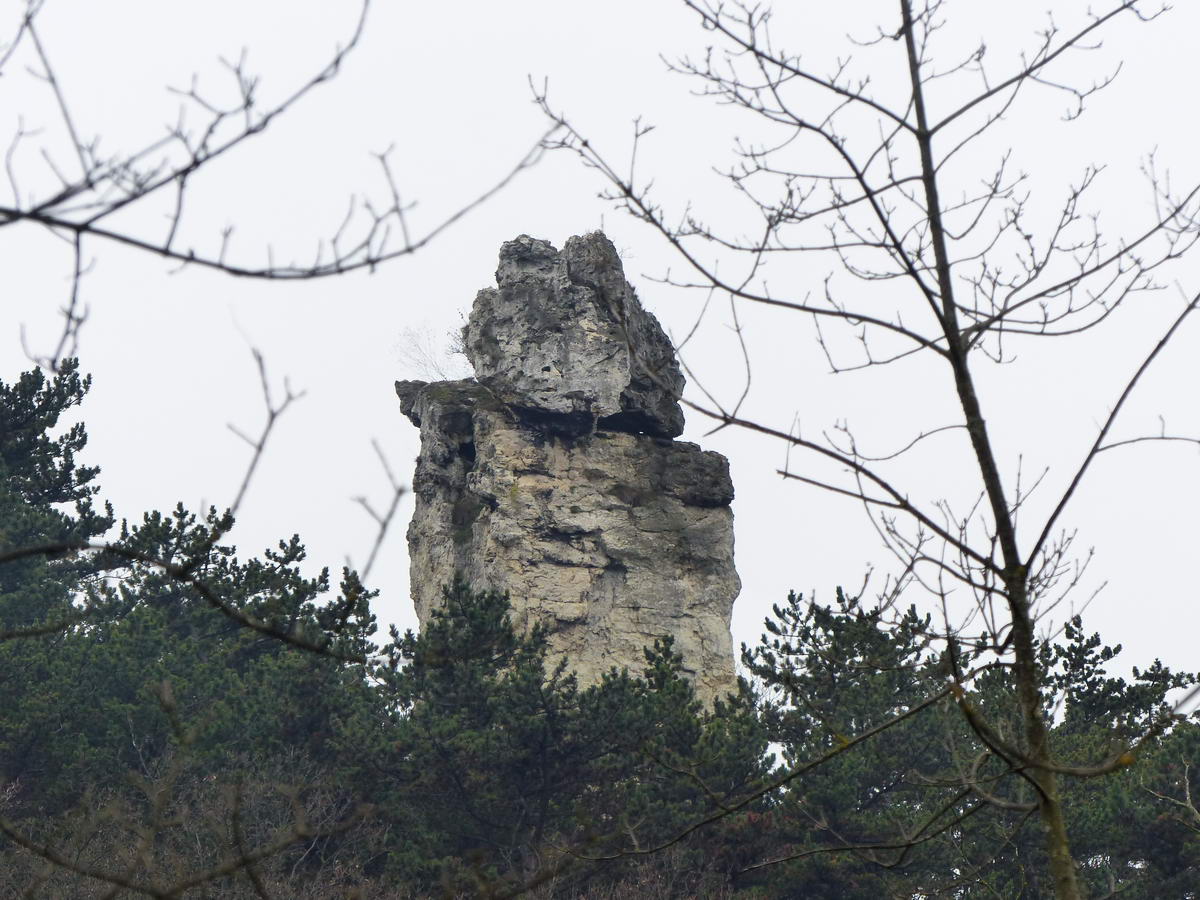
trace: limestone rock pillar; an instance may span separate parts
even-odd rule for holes
[[[615,666],[641,673],[644,647],[671,634],[700,696],[707,702],[736,687],[729,621],[740,583],[733,564],[732,489],[726,458],[674,438],[683,431],[683,416],[678,402],[685,384],[672,349],[656,319],[641,307],[611,243],[600,232],[570,239],[560,253],[546,242],[523,236],[502,245],[496,286],[479,292],[463,337],[477,379],[436,383],[396,382],[402,411],[421,431],[421,449],[413,482],[417,505],[408,531],[412,594],[422,626],[457,572],[475,588],[508,591],[518,624],[544,623],[553,653],[565,654],[585,685]]]

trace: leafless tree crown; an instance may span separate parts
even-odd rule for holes
[[[826,69],[792,48],[805,34],[778,34],[769,8],[755,4],[684,0],[712,41],[704,52],[669,64],[716,101],[751,114],[754,138],[737,141],[734,164],[723,173],[757,225],[749,230],[726,230],[692,208],[670,210],[658,201],[653,178],[637,168],[638,150],[653,127],[636,122],[629,166],[618,164],[535,87],[535,99],[562,133],[547,145],[576,154],[608,182],[606,196],[657,232],[684,262],[689,275],[663,279],[676,287],[729,297],[748,377],[733,401],[722,401],[701,372],[688,370],[696,391],[688,405],[721,427],[737,426],[786,441],[792,451],[780,475],[859,502],[899,565],[880,592],[885,605],[915,587],[943,611],[941,634],[951,661],[967,636],[1016,673],[1023,719],[1020,738],[1005,737],[970,704],[970,673],[954,670],[950,688],[987,751],[1014,768],[1035,788],[1058,897],[1080,896],[1055,779],[1098,776],[1126,765],[1134,748],[1116,746],[1107,760],[1067,765],[1049,747],[1038,670],[1039,626],[1078,584],[1091,556],[1075,552],[1065,513],[1102,452],[1142,441],[1196,441],[1195,434],[1161,432],[1117,439],[1112,428],[1147,370],[1179,333],[1200,299],[1195,288],[1182,288],[1173,319],[1130,372],[1054,497],[1045,471],[1031,477],[1001,457],[975,370],[982,360],[1009,364],[1043,338],[1076,336],[1108,322],[1116,311],[1171,285],[1172,265],[1193,248],[1200,233],[1200,185],[1176,186],[1149,157],[1145,166],[1150,215],[1120,222],[1121,235],[1092,206],[1103,166],[1088,165],[1050,201],[1034,196],[1031,178],[1002,150],[990,168],[978,162],[1000,142],[1015,144],[1023,160],[1037,162],[1037,136],[1008,127],[1023,104],[1051,92],[1069,122],[1079,117],[1120,68],[1081,76],[1079,65],[1109,31],[1156,19],[1166,7],[1130,0],[1080,14],[1069,28],[1048,15],[1017,59],[994,60],[985,42],[962,48],[941,39],[952,9],[941,0],[898,0],[885,23],[848,38],[843,53]],[[746,303],[790,311],[808,319],[832,373],[888,368],[921,355],[936,360],[931,382],[913,387],[914,399],[949,387],[958,404],[954,419],[897,436],[887,450],[864,449],[844,421],[818,434],[742,414],[753,368],[735,311]],[[903,473],[915,458],[923,465],[974,470],[971,495],[925,501],[906,487]],[[1036,434],[1002,435],[1004,446],[1030,447]],[[977,782],[971,788],[986,802],[1005,805]],[[1040,489],[1036,511],[1028,508],[1029,497]]]

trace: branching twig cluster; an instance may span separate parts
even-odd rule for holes
[[[699,92],[754,116],[768,138],[736,143],[737,163],[724,174],[759,222],[747,235],[709,224],[690,206],[680,215],[659,204],[652,180],[634,166],[651,127],[636,121],[629,167],[618,165],[536,86],[535,100],[560,133],[546,146],[575,155],[608,184],[604,196],[655,231],[686,264],[691,277],[662,279],[676,288],[703,292],[706,311],[715,292],[741,303],[803,314],[833,373],[888,367],[919,354],[937,361],[931,391],[950,387],[958,401],[958,420],[899,436],[899,449],[863,450],[846,422],[816,435],[742,414],[747,384],[730,403],[688,369],[699,398],[683,402],[721,427],[739,427],[786,442],[792,452],[780,475],[860,503],[901,568],[885,588],[887,604],[907,587],[919,587],[943,614],[939,638],[951,652],[972,628],[982,632],[970,642],[1013,671],[1023,720],[1017,735],[1003,736],[970,701],[970,679],[956,671],[949,688],[982,745],[1033,787],[1058,897],[1080,896],[1055,779],[1105,775],[1134,761],[1138,744],[1116,747],[1107,760],[1077,763],[1058,760],[1048,742],[1047,710],[1038,657],[1050,613],[1079,585],[1092,555],[1077,556],[1064,518],[1101,451],[1148,441],[1198,441],[1198,435],[1159,433],[1112,439],[1113,426],[1145,374],[1193,316],[1200,294],[1187,290],[1174,320],[1131,372],[1046,514],[1034,522],[1029,496],[1049,490],[1046,473],[1008,485],[972,367],[973,360],[1012,363],[1017,345],[1087,332],[1165,284],[1166,273],[1200,240],[1200,184],[1178,190],[1150,159],[1146,166],[1153,213],[1120,237],[1089,207],[1103,167],[1091,166],[1062,191],[1057,218],[1036,222],[1031,186],[1006,151],[983,176],[964,151],[992,138],[1026,95],[1043,89],[1068,97],[1067,121],[1079,117],[1120,68],[1081,83],[1066,61],[1097,48],[1101,34],[1127,21],[1150,21],[1166,10],[1133,0],[1116,0],[1066,31],[1051,19],[1011,68],[997,72],[982,42],[947,67],[934,62],[946,13],[942,0],[897,0],[897,17],[823,71],[778,41],[769,10],[757,4],[683,0],[718,44],[670,66],[699,84]],[[966,500],[921,500],[905,487],[903,477],[915,463],[944,470],[960,457],[976,474]],[[802,259],[784,274],[808,272],[823,258],[835,269],[816,290],[764,271],[768,260]],[[1012,804],[977,782],[978,765],[964,767],[963,780],[978,801],[1012,811]],[[1169,718],[1149,723],[1141,741],[1151,740],[1171,723]],[[735,318],[739,347],[749,372],[750,355]],[[865,70],[857,57],[870,58],[878,68]]]
[[[28,55],[28,67],[50,94],[69,146],[32,145],[42,135],[19,124],[4,154],[11,199],[0,204],[0,228],[29,224],[46,230],[71,247],[74,271],[63,310],[64,326],[55,348],[48,353],[28,355],[49,368],[73,354],[89,308],[81,298],[81,279],[91,267],[95,250],[105,244],[123,245],[185,266],[196,265],[239,277],[278,280],[312,279],[368,270],[418,251],[512,182],[523,171],[536,163],[543,150],[539,140],[503,177],[472,200],[434,224],[419,229],[411,220],[415,202],[404,199],[387,151],[374,154],[384,186],[380,198],[351,196],[344,218],[316,243],[316,252],[309,262],[276,260],[276,251],[268,244],[265,261],[252,262],[235,246],[233,225],[225,227],[208,247],[185,243],[187,212],[197,178],[214,162],[261,135],[320,86],[334,79],[362,39],[371,0],[363,0],[355,26],[349,37],[314,74],[277,102],[265,102],[260,96],[258,76],[250,69],[246,55],[221,62],[232,84],[232,100],[221,100],[194,79],[188,87],[170,89],[180,100],[178,118],[162,135],[135,150],[103,152],[99,136],[84,135],[66,86],[61,81],[41,32],[42,0],[28,0],[13,37],[0,48],[0,70]],[[164,202],[170,209],[162,226],[134,226],[122,213]],[[39,189],[45,171],[53,178],[53,187]]]

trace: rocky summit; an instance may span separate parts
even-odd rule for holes
[[[644,647],[670,634],[700,697],[707,702],[736,687],[729,624],[732,604],[741,586],[733,562],[732,489],[726,458],[674,438],[683,431],[680,403],[684,381],[668,338],[626,281],[615,247],[599,232],[570,239],[560,252],[547,242],[523,236],[502,245],[496,287],[479,291],[463,337],[477,379],[430,383],[404,380],[395,384],[402,411],[421,430],[421,449],[413,482],[417,505],[408,532],[413,600],[422,625],[457,573],[475,588],[508,591],[518,624],[543,623],[554,654],[567,654],[582,683],[593,682],[614,666],[641,673]]]
[[[671,437],[683,433],[683,415],[678,403],[685,385],[671,344],[654,317],[644,310],[626,279],[616,250],[602,233],[570,238],[561,252],[545,241],[523,236],[502,245],[496,287],[479,291],[464,333],[464,347],[479,380],[507,403],[528,413],[548,413],[554,426],[589,433],[596,428]]]

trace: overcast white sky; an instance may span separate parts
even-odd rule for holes
[[[643,302],[677,338],[689,330],[702,298],[653,283],[681,265],[662,240],[600,199],[598,178],[566,155],[553,155],[418,254],[367,274],[308,282],[264,283],[174,266],[120,247],[91,243],[81,358],[96,384],[83,413],[92,439],[86,462],[102,465],[104,494],[129,518],[148,509],[230,503],[248,454],[226,423],[253,433],[261,423],[261,401],[249,345],[262,350],[272,376],[308,393],[279,425],[232,540],[248,555],[298,531],[316,563],[365,562],[374,526],[350,498],[363,493],[384,504],[387,487],[369,444],[377,437],[404,478],[417,452],[417,432],[399,415],[392,382],[422,376],[406,351],[406,333],[427,333],[438,346],[493,276],[499,244],[523,232],[555,242],[602,227],[618,247]],[[352,193],[384,194],[374,153],[393,145],[391,164],[420,232],[502,177],[547,127],[531,100],[527,77],[549,78],[550,98],[615,159],[626,159],[634,117],[657,125],[638,165],[657,175],[660,200],[677,210],[692,201],[710,222],[739,222],[747,209],[711,170],[729,166],[731,142],[759,126],[689,92],[700,86],[666,72],[661,58],[700,53],[714,39],[681,4],[641,0],[376,3],[361,44],[340,73],[255,140],[202,172],[192,186],[181,242],[214,249],[226,224],[236,224],[230,255],[259,264],[272,244],[276,259],[307,259],[340,222]],[[160,137],[179,106],[167,86],[222,89],[228,78],[217,58],[246,56],[268,102],[316,72],[354,29],[355,3],[111,0],[102,4],[47,0],[40,32],[82,133],[111,151],[132,150]],[[1108,227],[1145,222],[1151,196],[1138,165],[1152,149],[1179,184],[1200,180],[1193,47],[1200,11],[1190,4],[1149,25],[1120,24],[1074,73],[1101,75],[1123,60],[1120,77],[1073,127],[1063,126],[1061,96],[1038,96],[978,158],[985,178],[998,150],[1011,144],[1017,165],[1037,176],[1034,199],[1053,216],[1060,189],[1089,163],[1107,164],[1099,195]],[[1200,466],[1195,446],[1147,445],[1106,455],[1064,521],[1097,556],[1075,602],[1107,583],[1087,614],[1088,625],[1127,647],[1127,661],[1195,668],[1197,506]],[[793,588],[826,596],[892,565],[859,506],[775,476],[786,451],[778,442],[728,429],[707,437],[694,416],[684,437],[729,456],[735,485],[737,560],[744,587],[734,613],[734,641],[755,641],[764,615]],[[980,369],[984,397],[1007,477],[1049,469],[1046,497],[1069,476],[1119,388],[1181,303],[1175,290],[1140,299],[1087,338],[1025,346],[1014,366]],[[780,311],[745,309],[742,322],[755,369],[746,413],[785,430],[796,417],[812,433],[846,418],[871,448],[887,452],[953,415],[945,385],[921,365],[832,377],[807,322]],[[71,262],[65,244],[43,231],[20,225],[0,232],[3,279],[0,354],[5,380],[25,367],[19,328],[36,352],[53,346]],[[1046,21],[1047,8],[1063,26],[1076,21],[1086,4],[1070,2],[959,3],[947,4],[947,44],[966,54],[981,35],[998,72]],[[67,166],[71,161],[48,89],[27,74],[20,56],[0,80],[0,131],[46,129],[11,160],[23,196],[52,184],[39,147]],[[1171,431],[1200,434],[1195,393],[1200,325],[1190,326],[1142,385],[1121,434],[1156,431],[1160,413]],[[851,51],[840,35],[873,20],[892,28],[893,3],[856,3],[853,22],[830,21],[829,3],[790,3],[777,35],[824,58]],[[741,363],[725,306],[717,305],[684,356],[707,388],[730,400],[741,391]],[[413,626],[403,532],[412,508],[407,501],[372,577],[382,621]],[[913,496],[928,499],[976,490],[958,448],[947,442],[909,468],[906,483]],[[825,261],[780,267],[791,294],[818,290],[830,267]],[[165,227],[166,205],[128,217],[127,226],[150,233]],[[1187,292],[1200,289],[1196,265],[1170,273]],[[10,34],[25,3],[5,0],[3,31]]]

